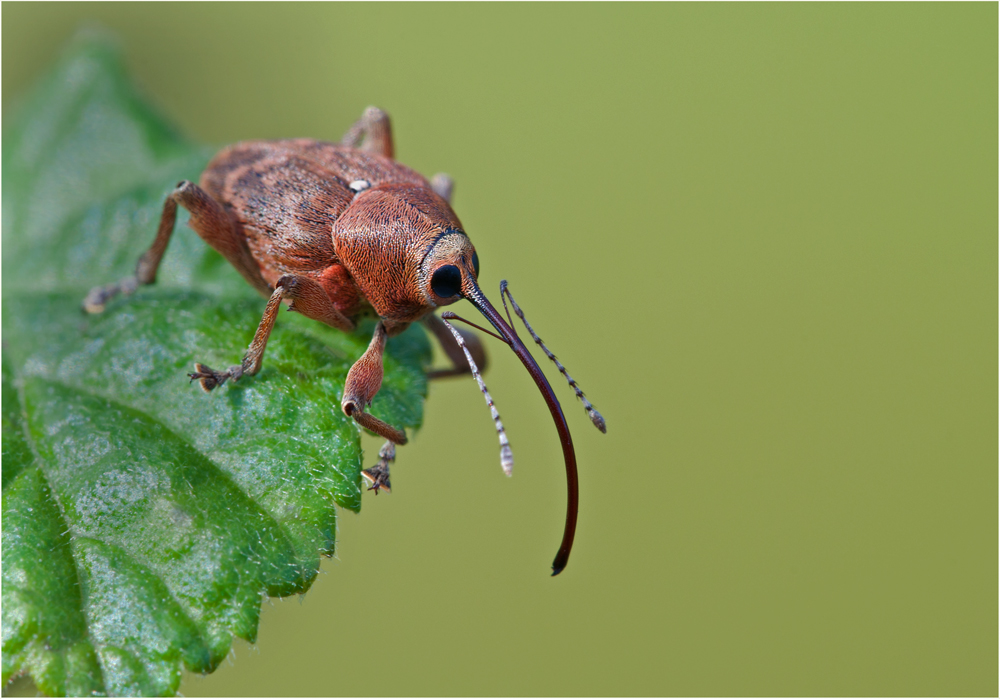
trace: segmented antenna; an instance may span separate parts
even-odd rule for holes
[[[593,423],[602,433],[606,433],[606,424],[604,418],[594,407],[586,397],[576,382],[570,375],[554,354],[549,350],[527,321],[521,309],[516,302],[508,288],[507,281],[503,279],[500,283],[501,298],[504,304],[506,311],[508,297],[515,313],[519,317],[534,340],[550,360],[554,362],[560,372],[564,376],[579,398]]]
[[[454,336],[456,341],[462,349],[470,366],[471,372],[475,378],[491,412],[497,431],[501,447],[500,454],[501,465],[506,475],[512,476],[513,456],[506,433],[497,410],[470,352],[467,347],[463,337],[452,324],[448,322],[445,316],[454,314],[442,314],[442,320]]]

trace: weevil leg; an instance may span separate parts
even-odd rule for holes
[[[450,204],[454,188],[454,180],[448,175],[444,173],[436,173],[431,180],[431,186],[434,192],[441,196],[444,200]]]
[[[368,490],[374,490],[377,496],[378,491],[391,492],[391,485],[389,475],[389,466],[395,459],[395,444],[391,441],[386,441],[379,451],[379,460],[372,468],[363,470],[361,474],[370,484]]]
[[[296,310],[314,319],[319,320],[346,332],[350,332],[355,328],[355,324],[339,312],[320,285],[309,278],[292,275],[285,275],[278,280],[270,297],[255,335],[240,364],[229,367],[226,371],[220,372],[200,363],[196,363],[195,372],[188,375],[193,380],[199,380],[201,387],[207,392],[231,379],[236,382],[244,375],[254,375],[259,371],[265,349],[283,300],[291,300],[290,310]]]
[[[402,445],[407,443],[407,439],[403,431],[391,426],[375,417],[365,411],[380,388],[383,377],[383,353],[388,334],[384,322],[380,320],[375,329],[371,343],[366,351],[351,368],[347,376],[342,403],[342,411],[365,428],[396,444]]]
[[[361,117],[346,133],[340,142],[344,145],[379,154],[389,158],[393,158],[394,152],[389,115],[375,106],[368,106]]]
[[[258,372],[262,363],[263,354],[286,292],[285,288],[282,284],[283,279],[278,282],[267,304],[264,313],[257,330],[240,364],[231,366],[226,371],[218,372],[201,363],[195,363],[195,372],[189,374],[190,380],[198,380],[202,389],[207,392],[223,384],[230,379],[237,381],[244,375],[253,375]]]
[[[428,373],[428,379],[434,379],[471,374],[471,370],[463,351],[446,325],[436,314],[430,314],[423,319],[424,326],[433,333],[452,364],[452,368],[435,370]],[[456,328],[463,338],[480,372],[485,371],[487,364],[487,356],[483,345],[478,335],[464,328]]]
[[[232,219],[224,209],[199,187],[188,181],[181,181],[166,199],[155,239],[150,247],[138,260],[134,274],[118,282],[92,288],[83,303],[84,310],[91,313],[100,313],[111,299],[119,294],[130,295],[141,285],[153,284],[175,226],[178,203],[191,213],[190,225],[209,245],[224,255],[243,277],[266,296],[271,290],[261,275],[258,267]]]

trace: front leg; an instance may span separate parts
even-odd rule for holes
[[[379,461],[372,468],[363,470],[361,474],[370,484],[369,490],[374,490],[377,495],[380,491],[391,492],[391,485],[389,475],[389,464],[395,460],[395,446],[392,441],[387,441],[381,448],[379,452]]]
[[[365,411],[381,387],[383,376],[383,353],[388,334],[384,322],[379,320],[369,347],[351,368],[347,376],[342,403],[343,412],[365,428],[396,444],[402,445],[407,443],[407,439],[403,431],[393,427],[366,412]]]

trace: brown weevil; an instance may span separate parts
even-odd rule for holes
[[[513,350],[540,389],[555,422],[564,455],[568,488],[568,504],[563,540],[552,566],[554,576],[566,566],[574,537],[579,502],[576,460],[570,432],[552,388],[514,329],[508,302],[534,339],[575,390],[594,424],[605,433],[604,420],[527,322],[504,281],[499,285],[507,320],[487,300],[478,286],[479,259],[450,203],[452,179],[440,174],[429,180],[394,160],[389,117],[371,106],[337,144],[305,139],[242,142],[224,149],[210,162],[197,185],[182,180],[167,198],[154,242],[138,261],[135,274],[119,282],[92,289],[83,304],[87,312],[98,313],[115,294],[130,294],[141,284],[152,284],[172,233],[178,204],[190,212],[189,224],[206,243],[223,255],[256,290],[269,299],[257,330],[241,363],[220,372],[198,362],[190,375],[206,391],[259,370],[265,347],[282,302],[292,310],[346,332],[353,331],[360,316],[372,313],[379,318],[370,345],[349,371],[340,407],[361,426],[387,439],[375,466],[362,472],[373,491],[390,490],[389,465],[395,459],[395,446],[407,443],[406,433],[366,412],[383,379],[383,352],[386,340],[419,320],[437,337],[453,367],[431,373],[432,378],[472,373],[486,398],[500,439],[502,468],[510,476],[513,460],[506,434],[478,369],[485,366],[485,352],[477,336],[447,322],[457,319],[501,340]],[[487,318],[495,333],[446,311],[439,318],[433,311],[466,298]]]

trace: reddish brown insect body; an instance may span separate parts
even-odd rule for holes
[[[90,312],[100,312],[111,297],[153,282],[174,227],[178,203],[190,212],[190,226],[229,261],[252,286],[269,299],[257,331],[241,363],[219,372],[199,363],[191,375],[206,391],[259,370],[265,347],[282,302],[292,310],[344,331],[353,331],[360,316],[374,313],[379,319],[370,346],[348,373],[342,403],[344,413],[387,440],[376,466],[363,472],[374,490],[389,490],[389,464],[395,459],[395,445],[407,443],[405,433],[366,412],[382,383],[385,339],[402,331],[412,322],[421,321],[437,336],[454,367],[432,373],[432,378],[472,372],[487,399],[500,437],[502,466],[509,475],[513,459],[502,424],[477,368],[485,366],[485,354],[477,336],[448,324],[449,319],[465,320],[447,312],[439,319],[432,311],[465,297],[482,312],[499,335],[480,328],[509,345],[536,381],[553,415],[563,449],[567,469],[568,505],[563,541],[552,567],[557,575],[566,565],[574,537],[578,496],[575,452],[564,416],[548,382],[509,322],[487,301],[478,286],[478,255],[450,206],[451,179],[438,175],[432,182],[394,160],[388,115],[371,107],[337,145],[307,139],[243,142],[222,150],[208,165],[198,186],[183,180],[166,200],[157,236],[149,250],[140,259],[134,276],[91,291],[83,305]],[[594,424],[605,432],[604,421],[524,318],[504,282],[500,285],[505,308],[508,299],[538,345],[555,362],[583,402]]]

